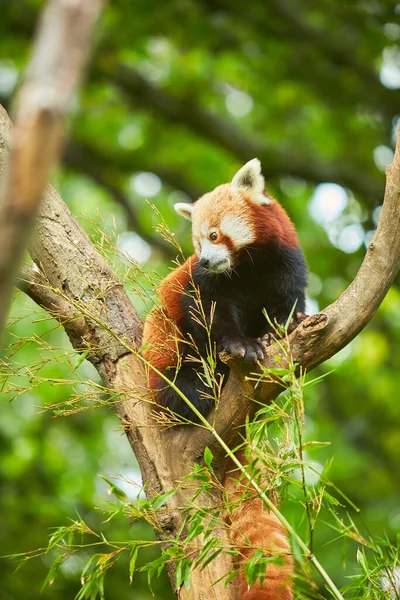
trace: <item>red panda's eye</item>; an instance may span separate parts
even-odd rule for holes
[[[211,241],[215,241],[218,237],[218,236],[217,232],[212,232],[209,234],[209,238]]]

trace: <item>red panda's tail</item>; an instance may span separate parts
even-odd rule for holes
[[[237,470],[233,476],[227,469],[225,479],[225,485],[228,491],[230,504],[236,501],[237,504],[227,520],[230,526],[230,537],[234,548],[240,552],[238,559],[239,567],[239,600],[293,600],[293,595],[292,591],[293,563],[290,544],[287,538],[285,529],[276,516],[263,505],[263,501],[255,495],[239,502],[243,495],[244,485],[238,482]],[[277,562],[268,562],[264,579],[261,583],[259,578],[254,584],[248,585],[245,573],[245,567],[257,549],[263,550],[268,557],[277,558]]]

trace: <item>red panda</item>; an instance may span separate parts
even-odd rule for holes
[[[225,350],[230,354],[248,361],[262,360],[264,356],[263,336],[272,330],[271,322],[285,323],[294,307],[300,313],[304,313],[307,272],[305,260],[299,245],[294,226],[282,206],[267,194],[259,160],[253,159],[244,165],[228,184],[221,185],[192,204],[177,203],[174,208],[182,216],[192,221],[192,234],[195,253],[182,265],[173,271],[162,281],[159,292],[161,306],[150,313],[145,322],[142,355],[147,362],[174,382],[201,414],[207,415],[215,404],[208,380],[200,375],[200,364],[193,359],[194,353],[206,360],[213,348],[217,350],[215,376],[225,382],[230,370],[218,357],[218,352]],[[263,519],[268,530],[262,532],[262,546],[269,552],[273,547],[287,554],[290,550],[283,528],[271,512],[261,509],[260,499],[254,498],[233,515],[235,521],[233,531],[243,531],[243,537],[251,538],[251,528],[258,545],[260,541],[260,526]],[[288,556],[284,566],[271,565],[263,585],[248,589],[242,573],[240,600],[292,600],[290,584],[291,560]],[[150,367],[148,371],[149,387],[156,392],[157,403],[184,418],[196,422],[196,416],[179,395]],[[235,542],[240,545],[240,535],[235,533]],[[202,309],[199,315],[199,299]],[[207,323],[202,323],[202,314]],[[270,319],[265,318],[264,309]]]

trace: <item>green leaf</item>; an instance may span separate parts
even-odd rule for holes
[[[57,556],[51,565],[48,573],[44,581],[42,586],[41,591],[43,591],[45,587],[53,585],[60,568],[63,561],[64,556]]]
[[[217,550],[208,557],[206,559],[202,564],[201,567],[202,570],[215,558],[222,552],[222,548],[218,548]]]
[[[323,492],[324,497],[331,505],[340,506],[340,502],[328,492],[327,491],[325,488]]]
[[[114,484],[111,480],[106,477],[102,475],[100,477],[109,485],[110,489],[110,493],[111,493],[119,500],[123,502],[128,502],[128,498],[125,492],[120,488]]]
[[[368,575],[369,573],[368,563],[367,563],[364,552],[362,549],[358,548],[357,551],[357,561],[360,566],[365,574]]]
[[[193,522],[194,523],[190,523],[187,534],[186,541],[189,541],[201,534],[204,530],[204,525],[201,524],[203,523],[199,523]]]
[[[165,493],[155,498],[151,503],[152,509],[157,510],[163,506],[176,492],[176,490],[172,490],[170,491]]]
[[[132,583],[133,579],[133,575],[135,570],[136,562],[138,554],[139,547],[137,544],[133,549],[131,553],[131,555],[129,563],[129,573],[130,583]]]
[[[86,359],[89,354],[89,351],[84,351],[86,352],[81,353],[76,363],[76,364],[72,370],[72,372],[78,371],[77,370]]]
[[[213,459],[213,455],[211,451],[207,446],[204,451],[204,461],[207,466],[211,469],[212,468],[211,465]]]
[[[181,586],[182,582],[182,559],[176,562],[175,579],[176,587],[178,590]]]

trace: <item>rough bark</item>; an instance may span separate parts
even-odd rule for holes
[[[95,248],[56,192],[48,186],[41,205],[36,228],[30,247],[30,254],[41,270],[23,284],[27,293],[62,322],[74,347],[90,351],[88,357],[98,370],[106,387],[121,393],[116,410],[138,460],[149,498],[176,488],[177,490],[158,517],[158,535],[162,539],[169,535],[175,535],[182,522],[182,515],[179,509],[191,495],[191,490],[182,484],[182,478],[189,473],[194,462],[201,462],[205,446],[212,447],[218,472],[223,473],[226,458],[210,434],[202,429],[188,426],[163,430],[153,421],[142,363],[134,353],[140,346],[142,326],[121,282]],[[287,339],[293,359],[303,369],[311,369],[334,354],[351,340],[368,322],[378,307],[398,271],[400,256],[400,157],[398,148],[392,165],[388,168],[385,201],[379,225],[357,277],[339,299],[320,313],[305,320]],[[264,384],[254,390],[250,382],[242,379],[248,368],[242,361],[230,360],[231,373],[220,402],[220,408],[215,420],[215,428],[227,442],[232,443],[247,415],[255,410],[247,395],[264,402],[271,402],[282,389],[278,383]],[[238,592],[233,582],[225,589],[222,583],[212,587],[212,583],[233,568],[229,555],[222,553],[203,570],[194,570],[190,590],[180,589],[179,596],[183,600],[205,599],[235,600]],[[0,166],[6,162],[11,131],[4,110],[0,122]],[[216,494],[196,499],[199,505],[217,506],[221,498]],[[274,358],[280,350],[272,345],[265,360],[265,367],[275,366]],[[226,529],[218,532],[222,543],[228,543]],[[174,567],[170,565],[170,581],[174,582]]]
[[[93,26],[105,0],[93,0],[89,3],[82,0],[51,0],[44,11],[30,63],[17,100],[15,115],[15,127],[7,176],[2,178],[3,186],[0,195],[0,333],[3,326],[18,268],[34,218],[53,165],[58,158],[65,126],[65,119],[69,111],[72,98],[87,60]]]

